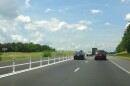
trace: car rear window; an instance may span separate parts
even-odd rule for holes
[[[99,53],[105,54],[105,51],[97,51],[96,54]]]

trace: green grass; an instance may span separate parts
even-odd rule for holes
[[[6,52],[8,53],[4,53],[0,56],[2,57],[2,61],[8,61],[13,60],[14,57],[17,61],[18,60],[29,59],[30,57],[35,58],[41,58],[43,53],[44,52],[33,52],[29,53],[15,52]],[[70,56],[71,56],[75,53],[71,52],[52,52],[51,51],[52,55],[51,57],[58,56],[67,56],[65,55]]]
[[[57,56],[73,56],[74,54],[74,52],[52,52],[52,57]]]
[[[42,54],[42,52],[31,53],[27,53],[17,52],[9,52],[7,53],[3,53],[1,57],[2,57],[2,61],[12,60],[14,58],[17,60],[27,59],[31,57],[34,58],[40,58]]]
[[[112,55],[123,59],[130,60],[130,54],[129,54],[126,52],[122,52],[120,53],[119,53]]]

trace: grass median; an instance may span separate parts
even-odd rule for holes
[[[30,57],[33,58],[41,58],[44,52],[33,52],[29,53],[17,52],[5,52],[7,53],[2,53],[1,57],[1,61],[9,61],[13,59],[14,57],[16,60],[20,60],[29,59]],[[51,56],[49,57],[53,57],[56,56],[54,57],[65,56],[73,56],[74,53],[72,52],[51,52]]]
[[[130,62],[130,54],[129,54],[126,52],[120,52],[122,53],[118,53],[111,56],[115,56],[118,57],[122,59],[129,60]]]

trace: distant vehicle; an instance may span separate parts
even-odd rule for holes
[[[86,56],[92,56],[92,53],[90,51],[86,53]]]
[[[92,55],[96,55],[95,54],[98,49],[96,48],[92,48]]]
[[[74,58],[74,60],[85,60],[85,54],[81,49],[80,51],[75,53]]]
[[[95,60],[100,59],[104,59],[105,61],[107,56],[105,51],[103,50],[97,50],[95,54]]]

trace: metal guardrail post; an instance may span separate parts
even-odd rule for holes
[[[43,63],[42,56],[41,58],[40,61],[41,59],[40,66],[42,66],[42,61]]]
[[[31,64],[32,60],[31,62],[31,56],[30,58],[30,62],[29,67],[31,70]]]
[[[63,62],[65,59],[65,57],[63,57]]]
[[[68,56],[69,55],[66,55],[66,61]]]
[[[13,74],[15,71],[15,58],[13,58]]]
[[[43,62],[46,61],[48,61],[48,64],[50,64],[50,60],[54,60],[54,63],[56,63],[66,60],[70,60],[74,57],[72,56],[66,56],[62,57],[59,55],[60,56],[56,58],[56,56],[54,56],[54,59],[50,59],[48,56],[48,60],[43,60],[43,58],[40,59],[40,61],[33,62],[31,56],[28,63],[18,64],[16,64],[16,62],[15,58],[13,58],[13,62],[12,65],[8,66],[6,66],[0,67],[0,69],[5,68],[12,68],[12,71],[11,72],[15,74],[16,70],[16,68],[17,66],[28,65],[30,70],[32,68],[32,64],[35,63],[40,63],[41,68],[43,66]],[[56,62],[56,60],[57,60],[57,61]]]
[[[56,62],[55,59],[56,60],[54,55],[54,63]]]
[[[59,57],[59,63],[60,61],[60,55]]]
[[[48,58],[48,65],[49,63],[49,56]]]

